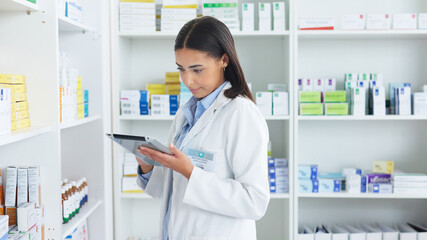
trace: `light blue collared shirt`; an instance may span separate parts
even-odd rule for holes
[[[200,118],[207,109],[211,106],[218,96],[221,91],[224,87],[228,81],[226,81],[210,94],[203,99],[199,100],[193,96],[183,107],[182,111],[183,111],[186,121],[174,145],[179,149],[181,145],[183,140],[188,133],[195,124]],[[171,197],[173,190],[172,187],[169,193],[169,200],[164,221],[164,227],[163,232],[164,240],[168,240],[168,226],[170,218]],[[145,174],[142,173],[140,167],[138,167],[138,174],[139,178],[144,186],[147,185],[152,173],[152,171]]]

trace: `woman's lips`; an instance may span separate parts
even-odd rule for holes
[[[195,89],[191,89],[189,90],[193,93],[195,93],[201,89],[199,88]]]

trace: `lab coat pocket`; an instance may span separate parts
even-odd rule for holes
[[[185,240],[228,240],[228,237],[200,237],[194,236],[190,236]]]

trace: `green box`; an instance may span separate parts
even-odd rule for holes
[[[348,115],[348,103],[328,103],[326,104],[325,105],[325,115]]]
[[[327,103],[346,103],[347,101],[347,95],[346,91],[330,91],[324,93],[324,102]]]
[[[321,103],[301,103],[300,106],[300,115],[302,116],[319,115],[323,115],[324,113],[323,108],[323,104]]]
[[[299,93],[299,97],[300,103],[321,103],[321,92],[319,91],[302,91]]]

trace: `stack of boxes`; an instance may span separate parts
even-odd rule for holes
[[[329,91],[324,93],[325,111],[325,115],[348,115],[349,110],[348,109],[347,96],[346,91]]]
[[[149,99],[148,95],[149,95],[148,91],[144,90],[122,90],[121,93],[121,114],[124,115],[149,115]]]
[[[197,17],[197,12],[198,0],[187,0],[183,1],[171,0],[163,0],[163,7],[161,10],[161,31],[178,32],[182,28],[184,24],[193,19]]]
[[[1,199],[1,215],[6,214],[9,220],[8,225],[10,226],[9,237],[12,235],[20,236],[20,237],[29,235],[34,236],[38,236],[40,240],[44,234],[44,206],[39,203],[41,203],[40,176],[40,168],[38,167],[23,168],[19,167],[7,167],[6,174],[5,200],[3,203],[3,196]]]
[[[259,21],[258,27],[259,31],[272,31],[272,19],[273,21],[273,31],[285,31],[286,29],[285,25],[286,21],[285,4],[284,2],[277,2],[269,3],[259,2],[257,8],[258,6],[258,17]],[[242,31],[254,31],[255,27],[255,7],[254,3],[242,3]]]
[[[237,0],[203,0],[202,13],[203,16],[211,16],[216,18],[224,23],[228,27],[230,31],[240,31],[240,25],[238,11],[238,7]]]
[[[166,94],[173,95],[179,95],[180,93],[181,85],[179,72],[166,72],[165,75],[166,93]]]
[[[318,193],[319,191],[318,170],[318,166],[316,165],[299,165],[298,168],[298,185],[299,193]]]
[[[135,156],[131,153],[124,153],[123,169],[122,186],[122,192],[125,193],[141,193],[143,192],[139,186],[137,184],[137,173],[138,163],[136,160]]]
[[[311,79],[299,79],[298,82],[299,91],[300,111],[300,115],[324,115],[324,108],[323,103],[326,98],[328,106],[328,115],[338,115],[343,113],[343,109],[345,109],[345,105],[341,104],[343,100],[342,92],[336,91],[336,79],[332,78],[315,78]]]
[[[278,116],[282,116],[289,115],[289,95],[286,91],[286,84],[268,84],[268,92],[256,92],[256,103],[262,114],[266,116],[272,116],[270,115]]]
[[[1,106],[0,110],[3,114],[0,115],[0,120],[3,120],[4,122],[0,128],[0,132],[4,133],[8,133],[15,130],[25,128],[31,126],[27,99],[26,88],[25,76],[19,75],[14,75],[0,74],[0,100]],[[9,116],[8,110],[11,112]],[[6,119],[9,117],[9,120]]]
[[[156,29],[156,8],[154,0],[120,0],[120,32],[131,32],[133,33],[138,32],[154,32]]]
[[[84,118],[89,116],[89,91],[87,90],[82,90],[82,88],[81,77],[78,78],[77,95],[77,118],[80,119]]]
[[[287,159],[283,158],[269,158],[268,161],[269,176],[270,192],[273,193],[288,193],[289,191],[289,170],[287,162]]]
[[[427,194],[427,174],[423,173],[424,174],[397,173],[392,175],[392,179],[393,189],[393,193],[402,194]]]
[[[423,85],[425,86],[421,87],[422,92],[417,92],[413,94],[413,114],[416,115],[422,115],[427,116],[427,85]]]
[[[151,94],[151,114],[154,115],[162,116],[175,115],[178,109],[178,95],[170,95],[166,94],[162,95],[157,95],[153,94],[152,96]]]

